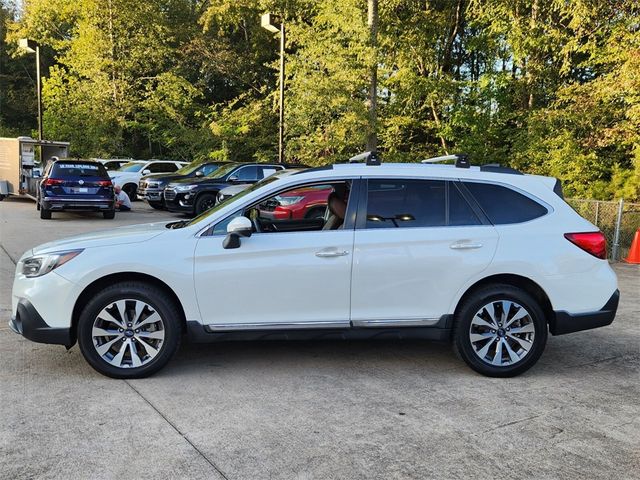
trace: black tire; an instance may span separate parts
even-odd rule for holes
[[[178,307],[170,300],[165,292],[152,285],[142,282],[133,281],[118,283],[104,289],[90,299],[83,309],[79,319],[77,333],[80,350],[87,361],[96,371],[109,377],[122,379],[147,377],[155,373],[165,366],[173,356],[179,347],[182,332],[181,325],[181,315]],[[142,301],[151,306],[161,317],[164,329],[164,338],[155,357],[142,366],[123,368],[112,365],[101,356],[96,349],[92,335],[93,325],[100,312],[116,301],[125,299]]]
[[[159,210],[163,210],[164,208],[164,204],[161,202],[154,202],[148,201],[148,204],[154,209]]]
[[[199,215],[205,211],[215,206],[216,200],[216,194],[208,193],[203,194],[199,195],[196,201],[195,206],[195,214]]]
[[[519,375],[530,368],[537,362],[545,348],[548,334],[547,320],[537,300],[525,291],[514,286],[503,284],[496,284],[482,288],[468,297],[460,307],[456,315],[453,332],[453,344],[456,354],[461,358],[475,371],[489,377],[511,377]],[[472,322],[477,313],[486,306],[490,304],[502,311],[501,302],[504,300],[515,303],[524,308],[528,314],[521,322],[527,322],[527,326],[533,325],[534,335],[528,352],[521,356],[520,360],[504,366],[493,365],[486,359],[481,358],[472,345],[471,332]],[[509,341],[514,350],[520,347],[519,343],[502,328],[495,330],[487,329],[483,331],[483,335],[488,335],[492,332],[498,335],[497,339],[504,338],[504,344]],[[500,358],[509,361],[510,354],[502,345]],[[516,316],[520,310],[512,306],[512,313],[507,312],[507,320]],[[481,340],[476,343],[480,351],[486,344]],[[488,315],[486,310],[483,315]],[[478,327],[476,322],[474,329]],[[504,325],[499,323],[500,328]]]
[[[324,218],[326,211],[326,206],[322,207],[314,207],[308,211],[305,215],[306,220],[307,219],[313,219]]]
[[[43,219],[50,219],[52,218],[52,214],[51,210],[45,208],[41,206],[40,211],[40,218]]]
[[[107,211],[102,211],[104,219],[114,219],[115,217],[115,210],[111,210]]]
[[[122,189],[127,195],[132,202],[137,200],[137,185],[136,185],[132,183],[128,183],[123,186]]]
[[[5,195],[4,194],[0,194],[0,201],[3,201],[5,199]]]

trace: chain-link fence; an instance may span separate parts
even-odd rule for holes
[[[609,260],[618,261],[627,257],[633,239],[636,232],[640,227],[640,203],[632,203],[621,201],[605,201],[578,199],[567,199],[568,203],[582,216],[597,226],[606,235]]]

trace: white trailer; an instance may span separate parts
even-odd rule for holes
[[[38,182],[47,163],[53,157],[68,158],[69,142],[63,142],[44,140],[36,140],[29,137],[7,138],[0,137],[0,200],[10,195],[27,197],[35,199],[38,186]],[[42,161],[37,153],[40,148]]]

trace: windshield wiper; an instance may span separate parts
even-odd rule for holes
[[[177,229],[182,228],[187,225],[190,221],[191,220],[183,220],[181,221],[172,222],[167,224],[166,223],[166,228],[173,229]]]

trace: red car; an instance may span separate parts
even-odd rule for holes
[[[325,185],[309,187],[287,192],[277,196],[261,205],[259,215],[276,220],[280,220],[311,219],[324,217],[327,205],[327,199],[334,189]]]

